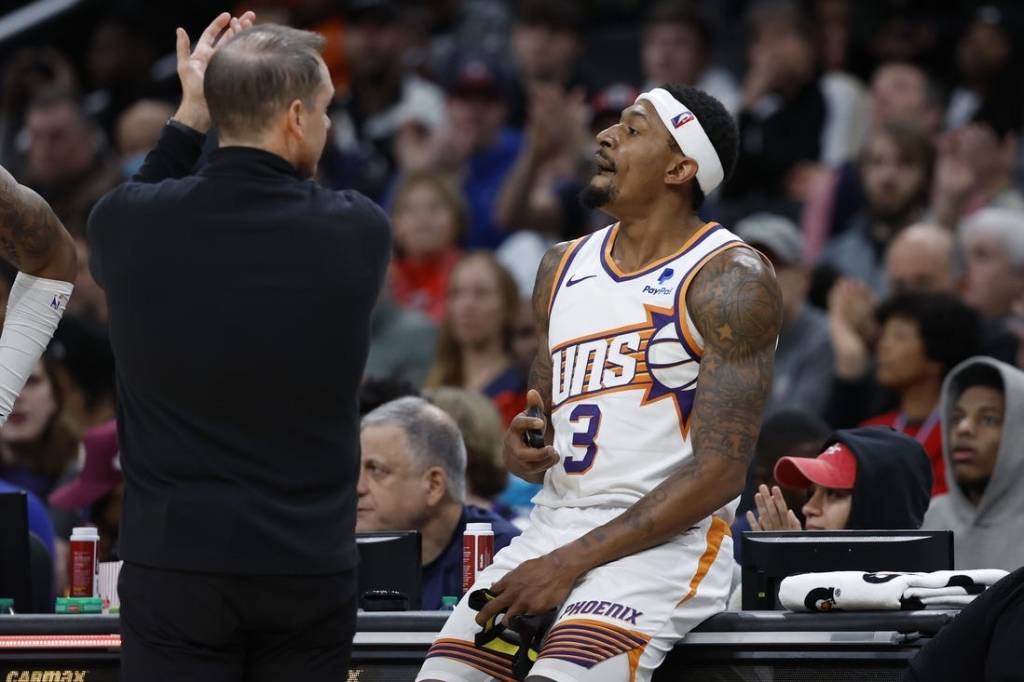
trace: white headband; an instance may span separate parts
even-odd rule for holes
[[[638,96],[636,102],[647,100],[653,105],[660,118],[684,154],[697,162],[698,166],[696,177],[698,184],[705,195],[709,194],[724,180],[724,171],[718,155],[700,123],[694,114],[667,91],[661,88],[655,88]]]

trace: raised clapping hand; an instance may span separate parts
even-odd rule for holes
[[[204,93],[203,85],[206,68],[219,47],[236,34],[252,26],[256,15],[249,10],[239,17],[233,17],[227,12],[221,13],[204,31],[191,52],[189,37],[183,28],[176,28],[177,71],[182,87],[182,101],[173,119],[202,132],[206,132],[210,126],[210,116]]]
[[[752,511],[747,511],[746,516],[752,531],[802,530],[802,526],[793,511],[789,509],[781,490],[778,486],[774,486],[770,492],[767,486],[762,484],[755,496],[755,502],[759,515],[755,517]]]
[[[837,282],[829,293],[828,304],[829,326],[834,358],[834,371],[839,378],[848,381],[857,381],[869,370],[871,355],[869,343],[876,332],[874,318],[874,309],[877,303],[877,299],[871,290],[861,282],[844,277]]]
[[[549,161],[568,151],[575,151],[583,131],[587,130],[585,96],[583,88],[568,90],[564,86],[548,82],[535,82],[529,86],[529,107],[526,131],[527,150],[539,162]],[[587,139],[588,146],[591,140],[588,134]]]

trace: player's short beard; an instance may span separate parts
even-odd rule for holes
[[[579,197],[583,206],[588,209],[597,209],[605,206],[613,200],[617,193],[611,184],[605,187],[596,187],[592,184],[588,184],[581,191]]]

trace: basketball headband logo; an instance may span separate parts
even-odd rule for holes
[[[637,96],[636,103],[645,100],[650,102],[684,154],[697,162],[698,168],[695,179],[706,196],[720,185],[724,178],[724,170],[718,155],[711,142],[696,116],[666,90],[662,88],[656,88]]]
[[[677,129],[681,127],[690,121],[695,120],[694,116],[690,111],[685,111],[672,118],[673,128]]]

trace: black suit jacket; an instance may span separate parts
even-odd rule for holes
[[[368,351],[370,314],[382,282],[390,249],[390,228],[384,213],[358,192],[328,190],[298,177],[289,162],[268,152],[239,146],[217,149],[197,175],[187,175],[200,155],[203,136],[181,125],[169,124],[138,175],[100,200],[89,219],[92,273],[107,293],[117,373],[119,433],[125,488],[119,551],[125,560],[164,569],[247,574],[328,574],[352,568],[357,559],[353,536],[359,465],[357,391]]]

